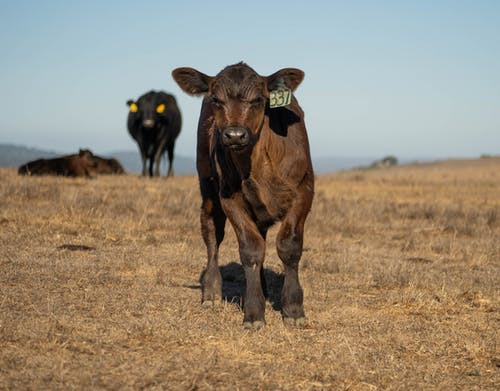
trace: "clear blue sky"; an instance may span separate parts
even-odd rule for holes
[[[12,143],[70,153],[81,147],[88,147],[99,153],[137,148],[126,131],[127,101],[151,89],[164,89],[176,96],[185,120],[177,145],[177,154],[195,156],[196,126],[201,100],[183,94],[171,77],[171,70],[179,66],[190,66],[212,75],[227,65],[244,60],[260,74],[266,75],[286,66],[302,68],[307,76],[295,94],[304,108],[313,156],[382,156],[393,154],[399,157],[466,157],[500,153],[500,1],[424,1],[195,1],[50,1],[0,1],[0,143]]]

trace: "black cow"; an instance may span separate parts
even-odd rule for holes
[[[174,156],[174,148],[176,139],[180,132],[181,128],[181,114],[174,97],[162,91],[150,91],[140,97],[137,101],[130,100],[126,103],[130,107],[128,118],[128,129],[131,136],[135,139],[139,147],[143,166],[142,175],[160,176],[160,163],[162,155],[167,151],[169,162],[168,176],[173,175],[172,164]],[[149,159],[149,168],[147,168],[147,162]]]

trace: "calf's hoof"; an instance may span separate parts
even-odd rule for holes
[[[261,320],[257,320],[255,321],[244,321],[243,324],[243,329],[246,330],[251,330],[256,331],[260,329],[265,325],[265,321]]]
[[[222,305],[222,301],[220,300],[204,300],[202,303],[202,308],[206,308],[207,309],[212,308],[216,308],[221,306]]]
[[[291,317],[284,317],[283,320],[285,326],[289,327],[304,328],[306,324],[306,318],[304,317],[293,318]]]

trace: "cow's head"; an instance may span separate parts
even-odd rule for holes
[[[78,155],[80,159],[80,160],[85,166],[89,168],[93,168],[97,166],[97,164],[95,160],[95,155],[88,149],[79,149],[79,153]]]
[[[86,159],[92,159],[94,156],[92,152],[88,149],[79,149],[79,157]]]
[[[269,106],[270,92],[281,86],[285,86],[293,92],[301,82],[305,74],[301,70],[293,68],[282,69],[267,77],[261,76],[243,62],[225,68],[214,77],[209,76],[192,68],[177,68],[172,73],[173,77],[183,91],[191,95],[206,95],[207,100],[212,107],[214,115],[215,127],[218,133],[220,142],[224,147],[234,150],[242,150],[256,143],[263,123],[266,110]]]
[[[144,128],[149,129],[155,128],[158,124],[166,121],[167,119],[166,115],[167,103],[165,98],[165,94],[159,93],[154,91],[150,91],[140,97],[137,101],[129,100],[126,102],[129,107],[129,120],[130,120],[143,126]]]

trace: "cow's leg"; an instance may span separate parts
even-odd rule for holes
[[[305,194],[302,196],[298,195],[283,221],[277,236],[276,242],[278,255],[284,264],[285,270],[285,277],[282,292],[282,313],[285,324],[303,327],[305,323],[305,318],[303,306],[303,291],[299,282],[298,269],[300,259],[302,255],[304,224],[311,205],[311,198]]]
[[[154,172],[152,172],[152,176],[159,177],[160,175],[160,168],[162,152],[159,150],[155,153],[154,157],[151,158],[151,168],[153,168],[153,163],[154,165]]]
[[[160,169],[161,159],[164,152],[167,141],[167,139],[163,137],[158,143],[152,157],[152,165],[154,159],[154,176],[160,176]]]
[[[145,147],[140,144],[139,145],[139,149],[141,157],[142,163],[142,174],[143,176],[147,176],[147,159]]]
[[[217,181],[213,178],[200,178],[200,187],[203,201],[202,202],[200,217],[202,234],[207,250],[207,266],[201,277],[202,295],[202,306],[211,306],[221,301],[222,295],[222,277],[218,265],[218,257],[219,247],[224,237],[224,232],[226,217],[222,210],[219,198]]]
[[[148,172],[150,177],[153,177],[154,176],[153,173],[154,160],[153,157],[150,157],[148,158],[149,162],[149,168]]]
[[[238,239],[240,259],[244,268],[246,280],[246,293],[244,303],[244,314],[243,327],[246,329],[260,329],[265,323],[265,300],[263,288],[263,276],[262,271],[265,253],[265,240],[252,218],[244,208],[244,202],[240,195],[239,197],[227,198],[222,199],[223,208],[231,222]]]
[[[167,150],[169,163],[168,173],[167,176],[169,177],[173,176],[173,168],[174,150],[174,145],[172,142],[172,144],[168,146]]]

